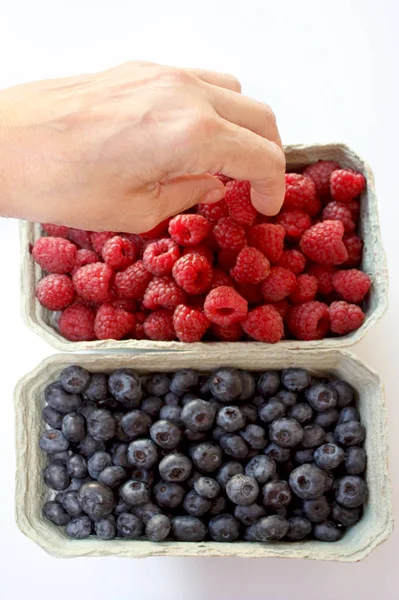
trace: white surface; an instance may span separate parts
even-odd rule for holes
[[[277,115],[285,143],[341,140],[353,146],[373,166],[380,202],[381,223],[391,275],[390,310],[381,322],[354,351],[380,373],[386,384],[390,424],[391,461],[390,468],[394,481],[394,493],[399,490],[398,459],[397,355],[399,295],[397,173],[398,106],[397,65],[399,45],[397,30],[399,11],[394,0],[298,1],[201,2],[194,5],[186,1],[76,1],[14,0],[8,3],[0,2],[0,87],[38,78],[66,75],[107,67],[132,57],[185,66],[200,66],[234,72],[242,82],[245,93],[270,103]],[[336,600],[340,598],[398,600],[397,557],[399,550],[399,532],[362,563],[353,565],[278,560],[204,559],[76,559],[68,562],[50,558],[15,529],[13,509],[13,488],[14,484],[12,387],[19,377],[52,351],[45,343],[24,328],[19,317],[18,294],[17,223],[3,220],[0,224],[0,253],[3,295],[0,301],[3,350],[1,377],[2,409],[0,423],[1,488],[0,497],[0,599],[5,600],[29,597],[35,600],[50,594],[60,600],[75,598],[103,600],[110,598],[146,600],[229,599],[260,597],[305,600]]]

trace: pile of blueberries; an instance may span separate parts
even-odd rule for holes
[[[222,367],[206,375],[190,369],[141,376],[130,369],[118,369],[109,374],[91,373],[75,364],[64,369],[57,380],[46,387],[43,420],[48,426],[40,438],[40,447],[48,455],[43,478],[53,497],[43,505],[43,516],[57,526],[66,526],[67,535],[77,540],[93,535],[105,540],[117,537],[161,542],[165,540],[234,542],[241,539],[249,542],[292,541],[313,538],[328,542],[338,541],[346,529],[359,521],[367,494],[367,485],[363,477],[367,457],[362,446],[366,434],[355,404],[355,390],[344,381],[327,377],[315,377],[301,368],[288,368],[280,372],[269,370],[257,373]]]

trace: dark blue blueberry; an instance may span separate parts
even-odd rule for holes
[[[305,392],[305,396],[309,403],[316,411],[320,412],[324,412],[329,410],[333,408],[337,405],[337,394],[334,388],[327,384],[318,383],[308,388]]]
[[[200,377],[199,388],[201,398],[202,397],[206,397],[210,395],[210,377],[206,375]]]
[[[185,491],[183,487],[179,484],[170,482],[160,481],[154,486],[153,491],[155,502],[161,507],[173,508],[177,508],[182,502],[185,495]]]
[[[181,453],[170,453],[161,460],[159,464],[159,472],[162,479],[171,482],[181,482],[186,480],[189,478],[192,468],[192,464],[188,457]]]
[[[163,405],[161,398],[154,396],[150,396],[143,400],[140,406],[141,410],[148,414],[152,419],[158,418],[161,409]]]
[[[50,454],[47,455],[47,460],[50,462],[60,462],[66,465],[67,465],[68,460],[72,453],[71,450],[67,450],[58,453]]]
[[[183,369],[178,371],[174,374],[170,383],[169,389],[179,397],[183,396],[185,393],[198,386],[199,380],[199,373],[191,369]]]
[[[288,460],[290,456],[290,450],[286,448],[283,448],[276,444],[272,442],[265,447],[264,453],[275,461],[280,463]]]
[[[361,515],[361,507],[353,508],[346,508],[335,502],[332,506],[332,519],[338,523],[346,527],[350,527],[357,523],[360,519]]]
[[[212,434],[212,436],[215,441],[219,441],[223,435],[224,435],[228,432],[219,426],[217,426],[213,429]]]
[[[339,466],[344,459],[345,455],[344,450],[340,447],[335,444],[324,444],[317,448],[314,453],[314,460],[316,465],[322,469],[329,470],[334,469]]]
[[[266,515],[265,510],[263,507],[255,503],[248,505],[239,505],[235,506],[234,513],[235,518],[247,527],[251,525],[257,521],[257,520]]]
[[[290,488],[287,482],[282,480],[276,480],[274,481],[270,481],[265,484],[262,490],[262,496],[263,504],[267,509],[272,510],[277,510],[286,506],[291,502],[292,496]]]
[[[119,441],[122,442],[128,442],[132,441],[133,437],[128,435],[127,434],[124,430],[122,426],[122,420],[125,414],[125,413],[118,411],[114,411],[113,414],[113,419],[114,417],[116,427],[115,432],[114,438]]]
[[[214,517],[209,521],[208,527],[210,536],[214,541],[221,542],[234,542],[239,538],[240,529],[238,521],[230,514],[221,514]]]
[[[157,515],[161,514],[161,510],[159,506],[158,506],[152,502],[148,502],[143,504],[132,507],[132,512],[141,519],[145,526],[149,521],[150,519]],[[128,508],[127,510],[123,512],[128,512]]]
[[[314,448],[309,448],[305,449],[300,449],[295,452],[294,457],[295,462],[300,463],[298,464],[310,463],[314,461]]]
[[[292,490],[298,497],[305,500],[317,498],[324,494],[328,487],[327,480],[327,475],[325,471],[310,463],[305,463],[294,469],[289,476],[289,483]]]
[[[145,530],[147,539],[153,542],[161,542],[165,540],[168,536],[170,532],[171,528],[171,521],[167,516],[162,514],[158,514],[153,516],[148,522]]]
[[[279,387],[280,383],[280,378],[279,374],[275,371],[270,370],[262,373],[258,381],[257,387],[258,391],[263,398],[268,398],[274,395],[277,391]]]
[[[183,507],[186,512],[194,516],[201,516],[208,512],[212,505],[211,500],[202,497],[193,489],[186,494],[183,503]]]
[[[121,406],[121,405],[114,397],[110,396],[105,399],[97,402],[97,408],[105,409],[112,412],[120,410]]]
[[[183,422],[181,416],[181,412],[182,410],[180,406],[176,406],[164,405],[160,411],[159,416],[161,420],[167,420],[172,422],[179,426],[183,426]]]
[[[308,387],[311,382],[311,376],[306,370],[299,368],[287,368],[282,371],[281,377],[281,381],[284,386],[290,391],[296,392],[301,391]]]
[[[50,405],[46,405],[42,411],[42,417],[43,421],[47,424],[53,429],[61,429],[64,416],[64,414],[54,409]]]
[[[84,539],[90,536],[92,532],[93,527],[93,523],[91,519],[86,515],[82,515],[72,519],[68,524],[66,530],[66,534],[70,537],[76,539]]]
[[[151,426],[150,431],[150,436],[153,441],[160,447],[168,450],[176,448],[180,441],[181,437],[181,431],[178,426],[170,421],[164,420],[158,420]]]
[[[86,435],[85,420],[83,416],[77,412],[72,412],[65,415],[63,419],[62,426],[62,432],[65,437],[72,443],[76,443],[83,439]]]
[[[103,540],[110,540],[116,538],[116,523],[114,515],[109,515],[105,517],[98,520],[94,523],[95,531],[97,537]]]
[[[203,442],[191,448],[190,449],[191,458],[196,468],[205,473],[216,471],[222,463],[222,451],[220,446],[210,442]]]
[[[251,399],[251,403],[255,406],[258,407],[265,403],[265,399],[262,396],[258,395],[256,396],[255,396]]]
[[[347,475],[335,481],[334,485],[336,501],[346,508],[356,508],[365,503],[368,495],[368,490],[366,482],[361,477],[353,475]]]
[[[210,390],[214,398],[215,398],[221,402],[228,403],[237,400],[243,392],[243,381],[240,372],[234,368],[221,368],[213,373],[210,379]]]
[[[325,436],[325,432],[323,428],[313,422],[312,424],[306,425],[303,429],[303,436],[301,444],[305,448],[314,448],[319,446],[324,443]]]
[[[220,491],[220,485],[215,479],[208,477],[204,476],[200,476],[194,483],[194,490],[202,497],[206,499],[214,499],[219,495]]]
[[[128,412],[122,417],[121,424],[122,428],[129,438],[133,439],[133,438],[146,435],[148,433],[152,423],[150,416],[142,410],[133,410]]]
[[[145,378],[144,382],[144,386],[148,394],[152,396],[163,396],[168,393],[170,384],[170,380],[168,376],[164,374],[160,373],[156,373],[150,375]]]
[[[78,499],[82,507],[84,512],[94,519],[102,518],[112,512],[115,506],[115,500],[112,490],[107,486],[102,483],[94,481],[86,483],[78,490]]]
[[[292,448],[300,444],[304,435],[304,431],[300,424],[294,418],[281,418],[273,421],[269,427],[269,437],[272,442],[284,448]]]
[[[224,512],[226,508],[226,500],[224,496],[218,496],[218,497],[212,500],[211,503],[212,503],[211,507],[209,511],[209,515],[215,515],[220,514]]]
[[[150,488],[146,483],[139,481],[133,480],[129,480],[124,483],[121,487],[119,491],[121,499],[125,502],[131,506],[142,504],[149,502],[151,493]]]
[[[253,543],[259,541],[255,538],[254,529],[254,525],[256,524],[254,524],[250,526],[245,528],[245,530],[243,534],[243,540],[247,542]]]
[[[177,541],[190,542],[199,542],[204,540],[206,535],[206,528],[203,522],[197,517],[189,515],[185,516],[177,516],[172,518],[172,522],[171,531],[173,536]]]
[[[123,467],[112,465],[105,468],[98,476],[98,480],[106,485],[112,489],[117,488],[125,481],[127,480],[128,476],[126,471]]]
[[[82,394],[86,390],[89,385],[91,377],[90,373],[83,368],[77,365],[72,365],[67,367],[61,371],[59,378],[61,385],[66,392],[74,394]]]
[[[226,488],[227,482],[235,475],[244,474],[244,468],[242,464],[238,462],[234,461],[230,461],[223,464],[220,468],[216,476],[217,480],[223,489]]]
[[[276,464],[274,460],[268,456],[264,455],[257,455],[249,460],[245,468],[245,474],[249,476],[254,478],[259,484],[263,484],[270,480],[272,476],[276,473]]]
[[[274,420],[283,417],[286,411],[286,408],[283,403],[279,400],[272,398],[258,407],[258,415],[260,420],[266,423],[270,423]]]
[[[250,447],[255,450],[261,450],[265,448],[267,444],[266,432],[264,428],[256,424],[251,423],[244,428],[240,433],[241,437],[245,440]]]
[[[238,398],[238,401],[243,402],[250,399],[254,396],[256,384],[255,380],[253,376],[250,372],[246,371],[239,371],[242,383],[242,392]]]
[[[180,402],[183,408],[186,404],[187,404],[194,400],[197,400],[199,395],[191,392],[188,393],[184,394],[180,400]]]
[[[224,434],[219,441],[220,446],[224,452],[224,453],[233,458],[239,459],[243,459],[247,457],[249,451],[248,447],[243,439],[240,435],[236,434]]]
[[[246,422],[250,424],[254,424],[257,420],[258,416],[258,411],[257,406],[256,406],[252,404],[244,404],[240,406],[240,409],[245,418]]]
[[[71,519],[71,516],[58,501],[47,501],[43,506],[42,511],[43,517],[50,521],[56,525],[60,526],[64,526],[68,524]]]
[[[106,374],[100,373],[92,373],[90,381],[88,387],[84,390],[83,395],[84,400],[93,401],[94,403],[98,402],[103,401],[108,397],[108,378]]]
[[[181,418],[186,428],[192,431],[197,432],[207,431],[212,428],[215,418],[216,412],[214,407],[208,401],[200,399],[195,399],[187,403],[182,409],[181,414]]]
[[[321,523],[317,523],[314,527],[313,532],[315,538],[321,541],[328,542],[334,542],[339,540],[342,536],[342,531],[333,523],[329,521],[325,521]]]
[[[132,509],[132,512],[136,512],[134,510],[135,507],[132,508],[131,506],[121,500],[119,500],[113,512],[117,516],[123,513],[128,512]]]
[[[294,516],[288,520],[289,528],[286,535],[290,541],[297,541],[301,540],[305,538],[310,534],[312,530],[312,526],[309,520],[302,516]]]
[[[67,465],[67,470],[69,475],[74,478],[82,478],[86,477],[88,472],[87,469],[87,462],[85,458],[79,454],[73,454],[68,458]]]
[[[305,500],[303,503],[303,511],[305,516],[313,523],[319,523],[327,519],[331,511],[330,505],[325,496],[320,497],[315,499]]]
[[[89,474],[93,479],[97,479],[100,473],[107,467],[112,465],[112,459],[110,454],[104,451],[95,452],[88,460],[87,465]]]
[[[245,418],[241,410],[236,406],[225,406],[219,410],[216,421],[218,425],[224,429],[227,432],[231,433],[243,428],[245,425]]]
[[[63,493],[62,504],[65,509],[72,517],[76,517],[82,514],[83,510],[81,504],[78,499],[76,490],[68,490]]]
[[[187,481],[188,486],[191,488],[193,488],[195,483],[202,475],[199,471],[193,470],[191,474],[191,475]]]
[[[338,424],[340,424],[349,421],[359,421],[360,423],[360,414],[357,408],[352,406],[348,406],[350,407],[346,407],[341,410],[339,415]]]
[[[41,437],[39,443],[40,448],[45,452],[49,454],[53,454],[65,451],[69,448],[69,443],[60,430],[51,429],[44,432]]]
[[[260,542],[265,542],[282,539],[287,534],[289,527],[288,520],[278,515],[272,515],[259,519],[251,528],[255,539]]]
[[[338,401],[337,402],[337,407],[341,408],[345,407],[351,404],[354,398],[354,391],[352,387],[346,382],[341,380],[333,380],[329,382],[330,386],[334,388],[337,394]]]
[[[71,478],[71,482],[68,491],[78,491],[83,485],[92,481],[93,480],[89,477],[84,477],[86,478]]]
[[[314,422],[318,425],[324,428],[328,428],[337,422],[339,417],[339,412],[335,407],[329,410],[324,412],[318,412],[314,418]]]
[[[291,408],[288,413],[289,417],[294,419],[301,424],[305,424],[311,420],[313,415],[313,411],[310,405],[306,403],[298,403]],[[321,415],[324,413],[317,413]]]
[[[119,466],[126,468],[132,466],[128,459],[128,445],[125,443],[119,443],[113,446],[111,453],[112,459],[114,465]]]
[[[290,408],[294,406],[296,403],[298,398],[297,394],[291,391],[285,390],[280,390],[273,398],[278,400],[281,401],[286,408]]]
[[[334,436],[337,442],[345,446],[354,446],[360,444],[364,441],[365,437],[365,429],[363,425],[357,421],[345,421],[345,422],[338,424],[334,431]]]
[[[130,369],[120,369],[113,372],[110,376],[108,382],[108,387],[111,394],[121,403],[128,408],[138,408],[142,397],[141,381],[137,374]]]
[[[102,441],[106,441],[111,439],[114,437],[116,430],[116,423],[111,412],[105,409],[99,409],[92,412],[87,420],[87,426],[88,432],[95,440]]]
[[[67,489],[70,483],[70,478],[67,471],[65,465],[59,462],[53,462],[48,464],[44,470],[44,480],[47,486],[54,490],[58,491],[62,491]]]
[[[168,406],[177,406],[180,404],[180,400],[179,396],[178,396],[172,392],[168,392],[164,397],[163,400],[164,404]]]
[[[204,441],[208,438],[206,432],[194,432],[188,429],[183,430],[183,435],[184,439],[190,442],[195,442],[195,443]]]
[[[97,410],[97,406],[95,402],[90,400],[84,400],[80,406],[77,411],[80,414],[86,419],[88,419],[88,418],[93,411]]]
[[[64,414],[72,411],[76,411],[80,406],[82,401],[81,396],[74,394],[70,394],[65,391],[59,382],[55,382],[48,385],[45,390],[45,398],[47,403],[53,408]]]
[[[158,451],[156,445],[150,439],[142,439],[140,440],[135,440],[129,444],[127,452],[127,457],[130,464],[138,468],[149,469],[158,461]]]
[[[234,504],[243,505],[248,505],[255,502],[259,493],[259,487],[257,481],[252,477],[245,475],[238,474],[230,478],[226,485],[226,492],[227,496]]]
[[[116,524],[117,528],[118,535],[125,538],[136,539],[143,534],[144,528],[142,521],[135,515],[131,513],[123,513],[118,516]]]
[[[333,432],[329,431],[331,432],[326,432],[324,442],[327,443],[334,443],[335,445],[335,438]]]
[[[362,473],[365,469],[366,465],[366,455],[364,449],[356,446],[352,446],[347,449],[345,455],[345,463],[344,463],[346,471],[349,475],[358,475]]]

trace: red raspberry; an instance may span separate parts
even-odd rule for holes
[[[111,267],[106,264],[98,262],[86,265],[78,269],[73,276],[73,284],[78,295],[85,300],[95,302],[100,302],[107,301],[109,298],[113,284],[114,273]]]
[[[144,295],[143,304],[144,308],[151,310],[155,310],[161,308],[174,309],[179,304],[184,303],[186,298],[185,293],[174,281],[171,276],[163,276],[159,277],[154,277],[150,282]]]
[[[199,311],[203,312],[204,303],[206,298],[205,294],[202,295],[190,296],[187,299],[186,305],[193,309],[199,310]]]
[[[132,338],[135,339],[141,340],[142,339],[148,339],[148,338],[144,330],[144,323],[147,317],[146,313],[142,312],[136,312],[135,314],[136,322],[134,330],[132,332]]]
[[[143,254],[143,263],[148,270],[155,275],[165,275],[171,273],[173,266],[180,256],[180,250],[176,242],[169,238],[164,238],[154,241],[147,245]]]
[[[165,309],[161,309],[155,311],[148,315],[143,325],[143,329],[145,334],[148,339],[159,341],[171,341],[176,339],[176,334],[173,323],[173,312]]]
[[[350,304],[344,301],[334,301],[329,308],[329,313],[331,325],[330,326],[332,332],[340,335],[344,335],[359,328],[363,323],[365,319],[364,313],[360,307],[354,304]]]
[[[274,306],[269,304],[267,305],[259,306],[249,312],[247,318],[243,321],[242,326],[245,332],[252,338],[257,341],[269,343],[276,343],[284,336],[284,330],[283,321],[279,313]]]
[[[142,260],[139,260],[125,270],[117,273],[115,277],[115,286],[118,296],[122,298],[134,299],[138,299],[142,298],[152,278],[152,274],[146,269]]]
[[[248,304],[246,300],[232,288],[227,286],[221,286],[210,291],[206,298],[204,305],[204,310],[205,314],[211,322],[222,326],[226,326],[244,320],[247,314]]]
[[[339,164],[333,161],[320,160],[305,168],[303,175],[311,179],[314,183],[316,187],[316,193],[320,196],[325,196],[329,194],[330,190],[330,178],[333,171],[340,168]]]
[[[136,248],[129,239],[118,236],[114,236],[105,243],[102,250],[102,257],[105,263],[109,264],[114,270],[124,270],[130,265],[134,263],[137,258],[138,253]]]
[[[119,340],[126,336],[135,326],[135,319],[134,315],[120,308],[115,308],[110,304],[106,303],[102,305],[97,311],[94,323],[94,329],[96,337],[100,340],[112,339]]]
[[[295,275],[290,270],[279,267],[272,267],[268,276],[261,285],[261,289],[263,297],[266,302],[277,302],[290,295],[295,289],[297,285],[297,280]]]
[[[233,268],[236,262],[237,257],[240,251],[238,250],[221,249],[218,253],[217,257],[218,263],[223,270],[228,271]]]
[[[354,221],[352,219],[352,214],[349,208],[345,204],[335,201],[334,201],[327,204],[324,209],[322,215],[322,221],[329,220],[336,220],[340,221],[344,224],[345,232],[349,233],[353,232],[356,226]]]
[[[275,303],[271,303],[278,312],[282,318],[284,323],[287,318],[289,312],[292,306],[287,299],[288,298],[285,298]]]
[[[355,267],[359,265],[362,259],[363,245],[361,238],[353,234],[354,235],[344,236],[343,241],[348,253],[348,259],[341,265],[344,267]]]
[[[337,271],[336,267],[316,264],[310,267],[308,273],[313,276],[318,280],[318,292],[323,295],[328,296],[334,291],[332,280],[333,276]]]
[[[294,249],[284,250],[276,264],[287,269],[291,270],[295,275],[299,275],[305,270],[306,264],[306,259],[302,252],[298,250]]]
[[[301,238],[305,231],[310,228],[312,224],[311,219],[309,215],[303,211],[299,210],[285,210],[278,214],[276,218],[276,222],[283,227],[287,236],[293,239]]]
[[[181,257],[173,266],[172,274],[177,284],[189,294],[195,295],[204,293],[210,289],[212,274],[212,267],[205,257],[198,254],[188,254],[188,255]]]
[[[245,229],[230,217],[221,218],[215,226],[213,230],[214,235],[218,244],[222,249],[235,250],[241,250],[247,243],[246,238]]]
[[[240,181],[234,180],[226,184],[225,201],[228,207],[230,217],[231,217],[238,223],[242,225],[249,226],[253,224],[257,216],[257,212],[252,204],[250,195],[251,185],[249,181]]]
[[[203,313],[203,312],[181,304],[182,305],[177,306],[173,315],[173,323],[178,339],[182,342],[186,342],[191,343],[200,341],[211,324],[209,320]]]
[[[69,230],[69,228],[65,226],[46,223],[42,223],[41,226],[44,231],[48,236],[66,238],[68,234]]]
[[[348,258],[348,253],[342,240],[344,233],[344,224],[340,221],[332,221],[328,220],[316,224],[307,230],[303,235],[300,242],[300,246],[305,255],[315,262],[321,264],[337,265],[345,262]]]
[[[202,256],[206,258],[210,264],[213,264],[214,260],[214,255],[211,249],[204,243],[193,247],[187,247],[183,249],[183,255],[192,254],[197,254]]]
[[[357,224],[360,216],[360,204],[358,200],[357,199],[353,199],[348,202],[345,202],[345,204],[349,209],[351,212],[351,216],[352,220]]]
[[[70,241],[80,248],[85,249],[92,249],[91,238],[91,232],[83,230],[78,229],[70,228],[68,232],[67,237]]]
[[[359,195],[366,188],[366,181],[364,175],[351,169],[338,169],[331,174],[330,185],[331,194],[334,199],[341,202],[348,202]]]
[[[94,310],[81,303],[74,303],[65,309],[60,316],[58,323],[59,330],[62,336],[70,341],[76,342],[85,341],[91,341],[95,339],[94,325],[95,315]]]
[[[299,304],[313,300],[316,296],[318,288],[318,281],[316,277],[308,274],[303,274],[297,277],[297,287],[291,295],[290,298],[294,304]]]
[[[82,248],[78,250],[76,255],[75,264],[71,274],[73,274],[81,267],[87,264],[91,264],[96,262],[100,262],[100,258],[94,251],[87,249]]]
[[[241,283],[237,283],[235,287],[236,289],[243,298],[247,300],[249,304],[261,304],[263,301],[261,290],[261,285],[259,284]]]
[[[285,178],[286,189],[284,203],[284,209],[302,210],[313,216],[315,216],[319,210],[317,201],[315,204],[316,194],[316,186],[312,180],[302,175],[295,173],[286,173]]]
[[[234,323],[230,325],[224,327],[213,323],[211,327],[213,333],[218,340],[231,342],[238,341],[243,338],[243,331],[242,327],[240,323]]]
[[[63,238],[51,237],[40,237],[35,243],[32,250],[32,254],[35,260],[43,270],[49,273],[62,274],[66,273],[72,270],[75,262],[77,251],[76,246],[69,241]]]
[[[120,234],[125,238],[129,239],[136,248],[138,257],[142,257],[142,256],[147,244],[147,239],[143,238],[138,234],[133,234],[129,233],[127,234]]]
[[[265,223],[261,224],[255,225],[248,230],[248,240],[249,244],[257,249],[265,255],[271,263],[278,261],[283,251],[285,232],[284,228],[280,225],[269,223]]]
[[[197,209],[199,214],[207,219],[210,223],[216,223],[220,218],[229,216],[229,211],[225,200],[221,200],[213,204],[198,204]]]
[[[166,233],[171,218],[167,218],[157,225],[152,229],[149,231],[139,234],[141,238],[146,239],[153,239],[157,238]]]
[[[312,340],[316,340],[324,338],[329,330],[330,324],[328,306],[322,302],[314,301],[309,301],[294,307],[289,311],[287,322],[292,333],[297,339],[307,341]]]
[[[105,243],[113,237],[117,235],[115,232],[107,231],[100,232],[92,232],[90,236],[91,243],[94,250],[101,256],[103,248]]]
[[[209,221],[201,215],[195,214],[179,214],[170,221],[168,230],[172,238],[179,244],[183,246],[195,246],[202,242],[208,235],[211,229],[211,225]]]
[[[246,246],[239,252],[234,268],[230,270],[230,274],[237,282],[242,283],[257,284],[264,280],[268,275],[270,271],[270,264],[268,259],[258,250],[252,247]]]
[[[218,267],[213,268],[211,283],[211,290],[217,287],[224,286],[234,287],[234,282],[232,278],[222,269]]]
[[[65,308],[72,303],[75,297],[75,292],[72,281],[67,275],[61,274],[52,274],[46,276],[39,281],[36,288],[36,296],[41,305],[50,310],[57,311]]]
[[[111,305],[112,303],[113,308],[117,309],[121,309],[127,312],[135,313],[133,312],[135,312],[137,308],[137,304],[135,300],[119,298],[119,299],[112,301]]]
[[[341,270],[334,274],[332,281],[334,289],[342,296],[344,300],[354,303],[358,303],[362,301],[368,292],[371,285],[371,280],[369,276],[361,271],[356,269],[351,269],[347,270]]]

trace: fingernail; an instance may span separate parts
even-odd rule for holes
[[[204,197],[202,201],[202,203],[208,204],[215,203],[223,199],[225,195],[225,189],[224,186],[221,190],[221,188],[215,189],[207,193]]]

